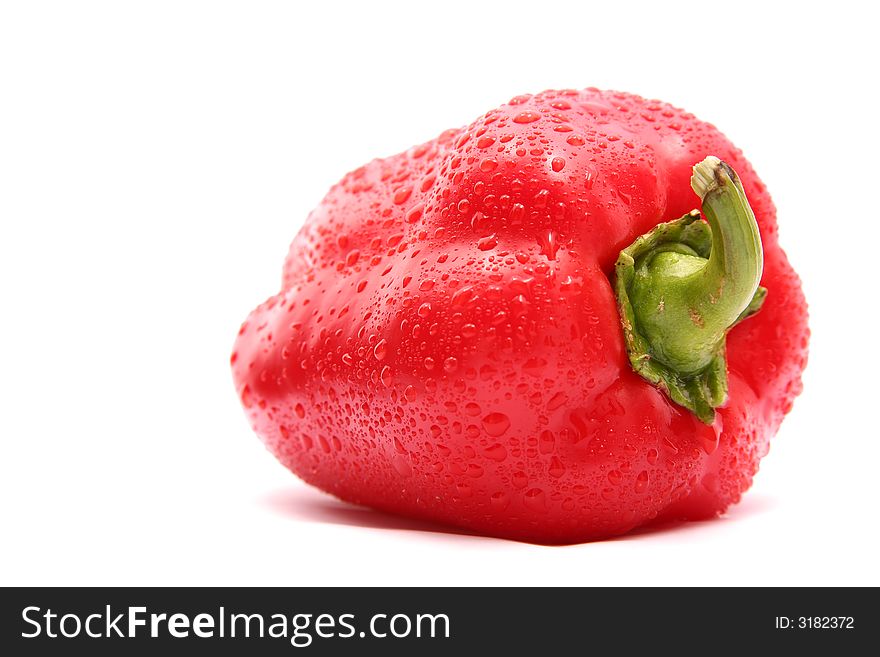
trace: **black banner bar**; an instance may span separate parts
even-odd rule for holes
[[[145,651],[164,655],[221,654],[289,654],[340,655],[379,651],[383,654],[449,655],[453,650],[487,648],[494,654],[547,654],[548,650],[573,649],[585,655],[613,645],[626,654],[635,649],[675,650],[677,654],[709,654],[734,650],[809,649],[845,654],[878,638],[878,607],[874,589],[804,588],[800,589],[606,588],[477,588],[22,588],[1,590],[0,621],[3,654],[65,654],[74,649],[90,655],[118,655]]]

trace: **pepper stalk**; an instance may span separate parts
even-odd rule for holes
[[[634,370],[645,379],[662,389],[676,403],[690,410],[707,425],[714,421],[715,409],[726,401],[728,393],[725,351],[726,335],[732,327],[759,310],[766,296],[766,289],[759,287],[763,266],[763,253],[759,229],[738,176],[730,166],[713,155],[693,167],[691,187],[701,200],[706,222],[701,221],[697,209],[677,220],[658,225],[621,252],[615,267],[615,288],[629,359]]]

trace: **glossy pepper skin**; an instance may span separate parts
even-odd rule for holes
[[[767,191],[743,156],[715,127],[665,103],[591,88],[519,96],[473,122],[396,156],[376,160],[346,175],[314,210],[290,247],[280,292],[254,310],[242,327],[231,358],[236,388],[256,433],[283,464],[309,483],[343,499],[400,514],[432,519],[480,533],[540,543],[573,543],[621,534],[655,519],[702,519],[721,513],[748,488],[773,435],[800,390],[808,340],[806,306],[799,280],[778,244],[775,210]],[[628,359],[614,289],[615,263],[621,251],[660,223],[680,218],[701,204],[689,185],[692,166],[713,154],[738,172],[763,238],[763,286],[768,292],[761,311],[729,330],[726,347],[729,396],[708,425],[635,373]]]

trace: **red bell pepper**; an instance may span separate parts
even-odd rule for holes
[[[378,159],[346,175],[315,210],[294,240],[285,264],[281,291],[256,309],[241,328],[231,360],[236,387],[254,429],[277,458],[304,480],[345,500],[401,514],[427,518],[493,535],[544,543],[577,542],[619,534],[655,519],[712,517],[740,499],[800,387],[808,343],[807,311],[799,280],[777,242],[775,209],[765,188],[741,153],[717,129],[670,105],[622,93],[586,89],[519,96],[470,124],[391,158]]]

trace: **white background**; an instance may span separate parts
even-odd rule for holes
[[[0,11],[0,516],[0,584],[152,585],[497,584],[879,584],[876,531],[880,453],[876,392],[877,62],[876,17],[867,14],[871,3],[673,2],[537,2],[337,3],[323,2],[7,2]],[[714,123],[745,151],[777,200],[782,243],[803,278],[814,332],[804,389],[745,500],[722,519],[573,547],[543,547],[471,536],[344,505],[304,485],[275,462],[250,431],[232,386],[227,360],[238,325],[252,308],[279,288],[282,259],[302,220],[341,175],[374,157],[392,154],[475,118],[519,93],[585,85],[619,89],[668,100]]]

